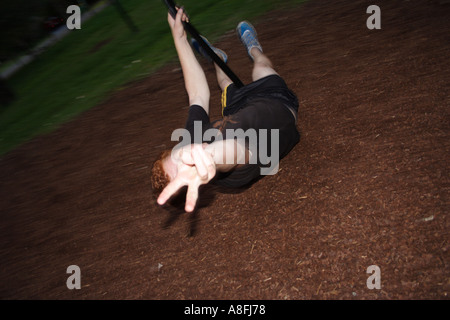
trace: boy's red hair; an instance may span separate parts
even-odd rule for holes
[[[170,178],[163,168],[163,161],[169,156],[171,156],[171,150],[166,150],[162,152],[161,153],[155,162],[154,162],[151,173],[151,180],[153,192],[158,193],[159,193],[167,186],[170,181]]]

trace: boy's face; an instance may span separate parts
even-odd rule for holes
[[[169,177],[170,181],[173,181],[177,174],[177,166],[175,162],[172,159],[171,155],[169,155],[163,160],[162,165],[165,172]]]

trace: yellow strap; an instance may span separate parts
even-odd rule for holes
[[[223,117],[223,113],[225,106],[226,108],[227,96],[227,90],[228,86],[223,90],[221,99],[222,107],[222,115]]]

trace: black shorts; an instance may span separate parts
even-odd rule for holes
[[[297,121],[298,107],[298,100],[296,96],[287,86],[284,80],[278,74],[273,74],[260,79],[243,87],[239,88],[233,83],[226,87],[222,93],[222,115],[227,116],[235,113],[247,105],[250,100],[257,98],[272,98],[280,101],[288,108],[292,110]]]

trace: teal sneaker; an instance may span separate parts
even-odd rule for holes
[[[195,50],[209,61],[211,62],[213,61],[212,59],[200,45],[198,41],[196,39],[192,38],[191,40],[191,44],[192,46]],[[216,54],[226,63],[228,58],[226,53],[222,50],[211,45],[207,39],[203,36],[200,36]]]
[[[263,52],[262,48],[259,42],[258,43],[257,35],[256,31],[252,24],[251,24],[247,21],[243,21],[238,24],[236,30],[239,38],[245,47],[246,47],[248,55],[253,59],[255,58],[251,55],[251,49],[256,47],[257,48],[262,52]]]

